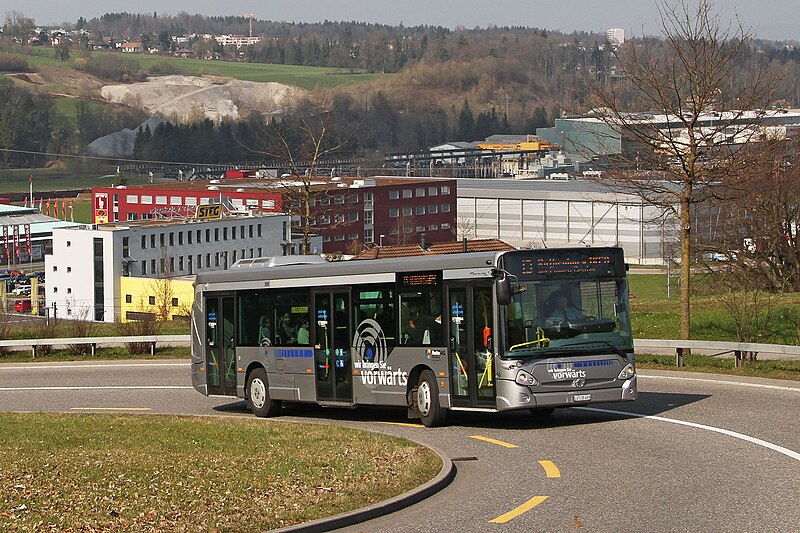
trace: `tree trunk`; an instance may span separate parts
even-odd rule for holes
[[[679,212],[680,224],[681,260],[680,283],[680,331],[681,339],[687,340],[691,338],[690,315],[691,280],[691,228],[692,224],[689,199],[692,193],[690,184],[687,184],[684,189],[684,193],[681,198],[680,213]]]

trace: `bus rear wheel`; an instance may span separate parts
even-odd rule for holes
[[[425,370],[420,375],[416,395],[416,406],[419,412],[422,423],[427,427],[435,427],[443,425],[446,421],[447,411],[440,406],[438,395],[437,382],[433,372],[429,370]]]
[[[267,417],[276,415],[280,409],[280,402],[270,399],[269,394],[267,375],[263,368],[256,368],[249,374],[246,387],[246,396],[248,408],[258,417]]]

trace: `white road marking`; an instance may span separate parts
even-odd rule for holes
[[[49,387],[4,387],[0,388],[0,392],[19,391],[41,391],[46,390],[50,391],[55,390],[139,390],[156,389],[160,390],[189,389],[193,389],[193,386],[51,386]]]
[[[638,413],[605,409],[586,407],[580,407],[576,409],[633,417],[649,419],[676,424],[719,433],[749,442],[769,449],[785,455],[795,460],[800,461],[800,453],[794,451],[789,449],[751,436],[717,427],[674,419],[651,415],[646,415]]]
[[[747,383],[725,380],[719,380],[703,378],[695,378],[676,376],[660,376],[638,373],[639,377],[647,379],[656,379],[679,380],[731,385],[747,387],[771,389],[776,390],[791,391],[800,393],[800,387],[790,387],[752,383]]]
[[[88,368],[141,367],[156,367],[179,366],[191,366],[191,363],[122,363],[116,364],[112,363],[106,364],[88,364],[42,365],[34,363],[29,364],[27,363],[23,366],[0,365],[0,371],[5,370],[12,370],[51,369],[78,368],[84,369]]]

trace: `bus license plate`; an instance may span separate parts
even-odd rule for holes
[[[590,401],[591,399],[591,394],[577,394],[573,395],[573,401],[575,402],[579,402]]]

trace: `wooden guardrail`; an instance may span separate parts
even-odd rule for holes
[[[772,354],[786,356],[790,358],[800,358],[800,346],[781,345],[758,343],[747,343],[699,340],[677,340],[655,339],[635,339],[634,344],[637,351],[645,351],[649,349],[662,349],[675,350],[676,358],[676,366],[683,367],[683,357],[687,351],[692,349],[716,352],[711,356],[719,356],[733,353],[737,367],[741,366],[744,354],[748,352]]]
[[[77,345],[91,345],[91,355],[95,355],[95,350],[99,346],[125,345],[131,343],[145,343],[150,344],[150,353],[154,356],[157,344],[170,345],[189,346],[190,335],[143,335],[141,336],[90,337],[67,338],[31,339],[9,340],[0,340],[0,346],[15,349],[31,348],[32,352],[32,357],[36,357],[38,347],[45,346],[51,347]]]

